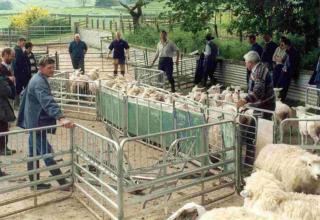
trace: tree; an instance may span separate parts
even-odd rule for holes
[[[130,5],[123,3],[121,0],[120,3],[121,5],[128,10],[129,14],[132,16],[134,29],[135,30],[140,27],[140,22],[142,14],[142,7],[149,3],[151,1],[141,0],[137,0],[134,4],[133,6],[128,6]]]
[[[88,1],[89,0],[78,0],[78,2],[82,5],[80,6],[85,7]]]

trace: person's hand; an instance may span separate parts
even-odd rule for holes
[[[179,60],[176,60],[175,64],[178,65],[179,65]]]
[[[15,77],[13,76],[8,76],[8,78],[11,82],[12,80],[12,83],[15,83]]]
[[[243,107],[246,103],[247,105],[247,101],[245,99],[241,99],[236,103],[236,107],[238,108]]]
[[[70,120],[65,118],[61,118],[59,121],[64,127],[70,129],[68,128],[73,128],[74,127],[74,123]]]

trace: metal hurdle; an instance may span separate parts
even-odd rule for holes
[[[148,84],[148,85],[164,89],[166,89],[166,85],[165,80],[166,79],[165,74],[163,71],[155,69],[144,68],[140,67],[136,67],[134,68],[134,72],[135,80],[139,83]]]
[[[300,119],[302,118],[290,118],[283,120],[280,124],[280,143],[298,145],[305,149],[312,150],[319,150],[320,146],[319,135],[316,130],[312,131],[315,132],[318,137],[314,137],[314,139],[310,136],[308,126],[320,126],[320,116],[316,115],[318,116],[311,118]],[[303,132],[300,132],[300,128],[301,128]]]
[[[58,175],[53,176],[49,176],[48,172],[58,169],[67,170],[71,170],[72,164],[72,144],[70,132],[61,126],[49,126],[47,127],[23,130],[15,130],[8,132],[0,133],[0,137],[7,142],[7,147],[17,151],[17,153],[13,155],[0,156],[1,161],[0,166],[1,170],[6,172],[9,175],[0,177],[0,190],[1,198],[0,205],[1,209],[0,218],[1,218],[34,208],[46,205],[53,202],[58,202],[70,197],[72,193],[68,193],[62,196],[50,197],[44,197],[62,188],[60,187],[55,187],[49,190],[37,191],[37,185],[41,183],[49,183],[54,184],[55,180],[63,179],[65,178],[69,179],[69,187],[72,183],[72,172],[63,172]],[[62,161],[47,167],[39,167],[39,160],[49,160],[54,157],[63,158]],[[26,205],[19,208],[15,209],[15,204],[25,200]],[[27,162],[31,169],[27,171]],[[47,143],[45,137],[47,135]],[[43,147],[35,147],[41,145]],[[30,178],[34,181],[29,181]]]

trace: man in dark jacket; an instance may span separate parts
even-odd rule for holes
[[[36,59],[32,51],[33,47],[33,44],[31,42],[27,42],[25,45],[25,54],[28,58],[28,70],[31,76],[32,76],[38,72],[37,63]]]
[[[268,68],[271,72],[273,69],[273,57],[274,53],[278,46],[275,42],[272,41],[272,37],[270,33],[265,33],[267,34],[264,34],[263,38],[265,42],[265,44],[262,55],[261,60]]]
[[[276,101],[273,88],[272,76],[270,74],[268,69],[260,60],[258,53],[254,51],[249,51],[244,57],[247,69],[251,71],[249,85],[249,90],[248,94],[245,98],[240,100],[237,104],[237,108],[243,107],[246,103],[253,107],[273,111],[275,110],[275,101]],[[241,136],[246,137],[246,146],[247,144],[245,163],[252,165],[254,160],[255,152],[255,129],[256,125],[254,119],[249,126],[240,130],[244,131],[248,129],[246,134],[242,134]],[[269,120],[272,118],[272,114],[268,113],[262,113],[261,118]],[[261,113],[254,111],[254,115],[260,115]]]
[[[13,61],[13,65],[14,75],[16,79],[16,92],[19,96],[22,91],[27,85],[31,77],[31,74],[28,69],[28,59],[24,52],[25,48],[25,44],[26,42],[25,38],[21,37],[22,38],[19,38],[18,42],[14,49],[15,51],[15,60]],[[19,106],[19,102],[17,99],[17,106]]]
[[[254,51],[257,52],[260,58],[260,60],[263,52],[263,48],[256,42],[256,35],[252,34],[248,36],[248,41],[251,46],[250,51]],[[249,78],[251,73],[250,70],[247,69],[247,84],[249,88]]]
[[[282,71],[279,77],[278,83],[278,87],[283,89],[280,92],[280,97],[282,102],[285,102],[288,90],[292,80],[293,79],[297,80],[299,73],[300,56],[298,50],[292,45],[290,40],[285,38],[284,43],[285,47],[287,56],[283,66]]]
[[[55,62],[51,57],[44,57],[39,62],[39,72],[33,76],[23,96],[19,112],[17,125],[22,128],[29,129],[40,127],[55,125],[57,120],[67,128],[73,127],[73,122],[65,118],[60,108],[53,98],[48,81],[48,78],[53,76],[54,72]],[[55,134],[55,130],[41,130],[37,132],[30,132],[29,137],[29,157],[33,159],[33,147],[35,142],[35,144],[37,155],[45,155],[53,153],[52,147],[47,139],[47,133]],[[44,159],[46,166],[52,166],[56,164],[56,162],[52,156]],[[62,175],[61,169],[54,169],[49,172],[54,176]],[[60,185],[65,185],[69,183],[63,177],[57,180]],[[40,184],[36,186],[39,189],[45,189],[50,187],[50,185]],[[27,163],[28,170],[33,170],[33,160]],[[28,176],[32,182],[33,180],[33,175]]]
[[[0,132],[9,132],[9,124],[7,123],[14,121],[15,117],[14,112],[10,103],[9,99],[14,99],[16,91],[15,92],[15,87],[14,83],[15,79],[12,72],[11,63],[14,58],[15,54],[14,50],[10,48],[5,48],[2,52],[2,60],[0,68]],[[0,155],[11,155],[17,151],[15,150],[11,150],[7,147],[8,137],[6,136],[0,136]]]
[[[204,65],[203,69],[204,73],[203,84],[204,87],[207,87],[207,83],[208,77],[209,75],[210,79],[211,85],[214,85],[215,81],[214,74],[214,72],[216,68],[217,63],[218,49],[217,45],[213,42],[214,37],[211,36],[211,34],[207,34],[206,37],[206,44],[204,54],[204,61],[203,65]]]
[[[88,49],[86,43],[80,39],[80,35],[79,34],[75,34],[74,39],[75,40],[71,42],[69,46],[69,53],[71,58],[72,64],[74,69],[81,69],[82,73],[83,75],[85,70],[84,64],[84,60],[85,54],[86,54]]]

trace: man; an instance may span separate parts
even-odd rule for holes
[[[292,79],[296,79],[298,78],[299,70],[300,57],[299,53],[291,43],[290,39],[285,39],[284,42],[284,46],[286,50],[286,54],[287,54],[285,62],[278,80],[278,87],[283,89],[280,92],[280,98],[282,102],[285,102],[288,90]]]
[[[173,57],[176,52],[176,65],[180,64],[179,63],[179,51],[176,45],[172,42],[168,40],[166,31],[161,31],[160,36],[160,41],[157,45],[157,47],[156,54],[151,66],[153,66],[155,62],[158,58],[159,56],[159,62],[158,69],[161,70],[165,72],[168,80],[171,85],[171,92],[175,94],[175,84],[173,74]]]
[[[214,76],[214,72],[216,68],[216,61],[218,54],[218,49],[217,45],[213,43],[213,39],[215,38],[210,35],[212,34],[207,34],[206,37],[206,44],[204,54],[204,71],[203,86],[206,87],[207,87],[207,83],[208,77],[209,75],[210,79],[211,85],[214,85],[215,81]]]
[[[28,58],[28,71],[30,72],[31,76],[32,76],[38,72],[37,63],[36,59],[32,51],[33,47],[33,44],[31,42],[27,42],[25,45],[25,54]]]
[[[120,32],[116,32],[114,41],[112,41],[108,48],[109,49],[108,58],[109,58],[111,52],[113,51],[113,58],[114,72],[114,76],[117,76],[118,72],[118,67],[120,64],[120,67],[121,75],[125,76],[125,70],[126,58],[126,54],[129,60],[129,46],[127,42],[125,40],[121,39],[121,34]]]
[[[16,91],[14,82],[15,82],[11,65],[12,61],[14,60],[15,54],[14,50],[10,48],[5,48],[2,52],[2,61],[0,67],[0,95],[0,132],[9,132],[9,123],[15,120],[14,112],[13,111],[9,99],[13,99],[14,101]],[[17,152],[16,150],[12,150],[7,147],[8,140],[8,136],[0,136],[0,155],[11,155]]]
[[[260,57],[258,53],[254,51],[250,51],[244,56],[245,62],[247,69],[251,72],[249,82],[249,90],[248,94],[245,98],[240,100],[237,104],[237,108],[243,107],[246,103],[253,107],[274,111],[275,109],[275,101],[276,101],[274,93],[273,86],[272,78],[267,67],[260,61]],[[248,129],[248,133],[246,138],[247,142],[246,155],[245,162],[252,165],[255,153],[255,149],[254,144],[255,136],[254,127],[256,127],[255,121],[252,121],[252,123]],[[262,113],[261,117],[268,120],[272,119],[272,114],[268,113]],[[259,112],[254,111],[254,115],[257,115]]]
[[[22,91],[27,85],[31,77],[31,74],[28,69],[28,59],[24,52],[25,48],[26,39],[22,37],[18,40],[17,44],[14,49],[15,51],[15,59],[13,62],[13,66],[14,74],[16,81],[16,91],[17,95],[16,98],[15,107],[19,107],[19,96]]]
[[[72,41],[69,45],[69,53],[71,58],[72,64],[74,69],[81,69],[82,73],[83,75],[85,70],[84,63],[84,59],[85,55],[87,52],[88,48],[85,42],[80,39],[80,34],[75,34],[74,37],[74,41]]]
[[[272,37],[270,33],[265,33],[263,37],[265,44],[262,55],[261,60],[268,68],[271,72],[273,69],[273,56],[278,46],[275,42],[272,41]]]
[[[57,120],[67,128],[73,127],[73,122],[65,118],[58,105],[55,101],[51,93],[50,87],[48,82],[48,78],[53,76],[55,68],[55,60],[49,57],[43,57],[39,62],[39,72],[32,77],[26,90],[23,95],[22,101],[18,118],[18,126],[27,129],[35,128],[45,126],[50,126],[55,125]],[[45,155],[53,152],[52,146],[50,144],[47,139],[47,133],[55,134],[55,130],[44,130],[29,134],[29,157],[33,158],[33,148],[35,143],[37,155]],[[53,157],[48,157],[44,159],[46,166],[51,166],[57,164]],[[60,169],[54,169],[49,172],[54,176],[61,175],[62,173]],[[51,186],[48,184],[39,184],[36,189],[46,189]],[[69,183],[64,178],[57,180],[60,185],[65,185]],[[33,170],[33,160],[27,163],[28,170]],[[34,181],[34,175],[29,175],[30,181]],[[34,134],[36,139],[34,141]]]
[[[250,51],[256,51],[258,54],[261,59],[261,57],[263,52],[263,48],[256,42],[256,36],[253,34],[252,34],[248,36],[248,41],[251,46]],[[248,82],[249,84],[249,80],[250,72],[247,68],[247,84],[249,88]]]

